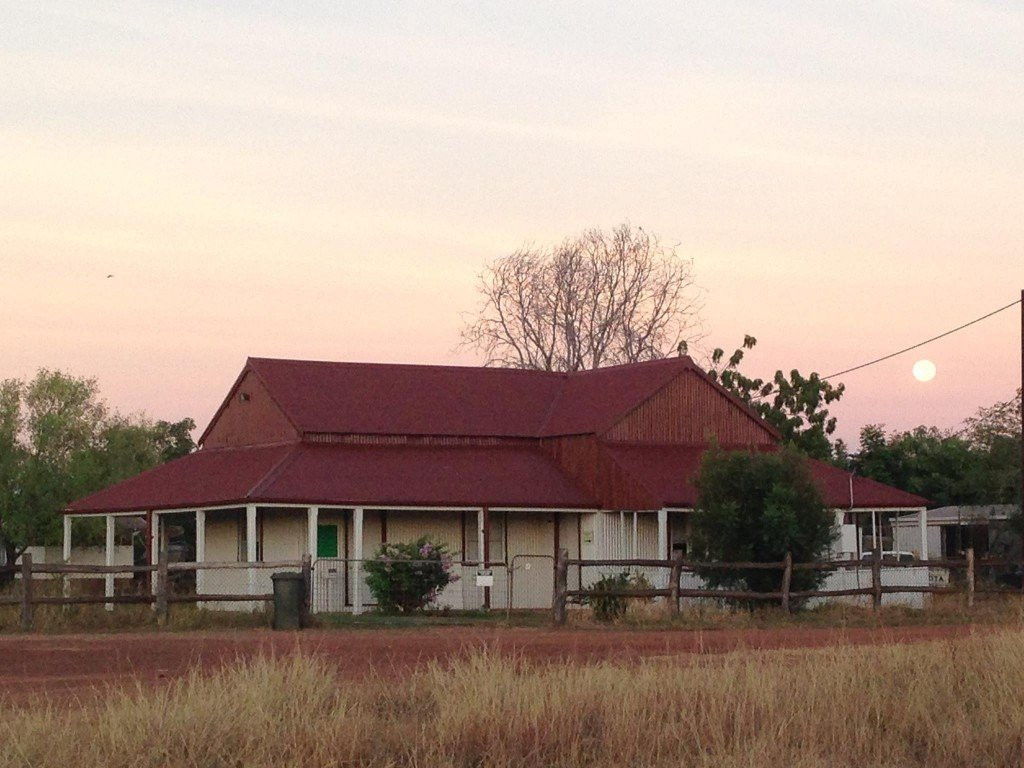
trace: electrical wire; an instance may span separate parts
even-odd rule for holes
[[[943,338],[980,322],[1021,303],[1021,298],[950,330],[895,352],[832,374],[822,377],[824,379],[835,378],[873,365],[903,354]]]
[[[890,359],[926,345],[930,343],[948,336],[996,315],[1021,303],[1021,298],[952,329],[900,350],[864,363],[821,377],[822,380],[827,380],[853,372]],[[775,395],[775,391],[764,394],[759,393],[751,397],[751,401],[756,401]]]

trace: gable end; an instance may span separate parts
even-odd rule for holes
[[[300,433],[271,396],[263,380],[248,366],[241,374],[200,439],[202,448],[244,447],[299,441]]]
[[[689,444],[703,444],[712,440],[731,445],[769,445],[779,441],[773,429],[742,404],[704,376],[692,371],[687,371],[674,378],[656,393],[635,408],[604,433],[603,438],[614,441]]]

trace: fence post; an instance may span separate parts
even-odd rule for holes
[[[568,549],[560,548],[557,555],[555,567],[555,578],[553,600],[553,619],[555,624],[559,626],[564,625],[566,621],[566,609],[568,574]]]
[[[21,564],[22,588],[21,621],[21,627],[23,631],[28,632],[32,631],[33,627],[33,594],[32,571],[32,556],[29,552],[22,553]]]
[[[679,605],[680,580],[681,578],[683,553],[680,549],[672,552],[672,562],[670,574],[670,585],[669,610],[672,615],[678,615],[680,606]]]
[[[162,627],[166,625],[168,614],[168,556],[166,542],[162,540],[158,552],[156,595],[155,594],[156,617],[158,626]]]
[[[873,550],[873,554],[871,567],[872,577],[872,601],[873,609],[878,610],[881,606],[882,601],[881,582],[882,558],[880,545],[876,544]]]
[[[966,574],[967,596],[967,605],[968,609],[972,608],[974,604],[975,592],[975,560],[973,547],[966,548]]]
[[[300,619],[300,626],[304,627],[309,624],[312,602],[312,559],[311,555],[307,553],[302,557],[302,572],[304,584],[304,595],[302,609],[302,613]]]
[[[790,596],[793,566],[792,553],[787,551],[784,558],[784,565],[781,588],[782,596],[781,601],[783,610],[788,613],[791,609],[790,602]]]

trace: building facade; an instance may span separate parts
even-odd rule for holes
[[[411,541],[425,534],[449,545],[464,576],[441,594],[439,604],[459,608],[538,608],[550,606],[554,555],[562,546],[581,558],[668,558],[673,550],[688,550],[689,517],[698,496],[692,481],[711,440],[726,449],[777,451],[781,439],[772,427],[685,356],[574,373],[467,367],[340,363],[250,358],[200,439],[200,450],[75,502],[65,512],[65,557],[70,556],[70,529],[75,516],[105,515],[111,540],[116,516],[145,516],[150,553],[156,553],[168,526],[184,519],[195,529],[195,561],[237,563],[315,558],[317,609],[359,611],[371,603],[361,566],[383,542]],[[867,514],[912,515],[923,534],[926,524],[925,499],[809,459],[808,466],[843,532]],[[215,589],[263,594],[270,590],[266,571],[235,569]],[[599,575],[579,569],[570,578],[583,584]],[[847,535],[837,535],[836,552],[847,551]],[[196,590],[214,590],[199,571]],[[927,559],[927,538],[921,535],[918,556]]]

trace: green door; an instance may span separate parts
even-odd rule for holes
[[[338,558],[338,527],[335,523],[331,525],[317,525],[317,558]]]

